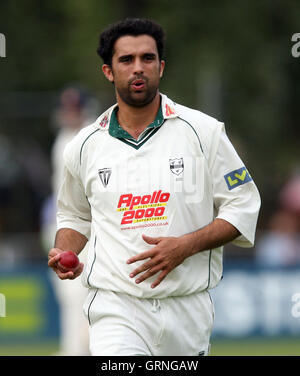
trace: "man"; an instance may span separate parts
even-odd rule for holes
[[[64,151],[65,174],[58,201],[58,230],[54,249],[49,252],[49,266],[53,268],[61,279],[78,277],[83,268],[82,263],[75,272],[62,273],[57,266],[61,251],[69,250],[79,253],[89,239],[91,244],[85,269],[84,279],[90,290],[84,309],[90,323],[90,350],[93,355],[207,355],[213,320],[213,309],[208,290],[217,285],[222,275],[222,246],[231,240],[241,246],[253,246],[260,199],[255,184],[226,136],[223,124],[202,113],[177,104],[159,92],[159,82],[165,67],[163,58],[164,34],[160,26],[150,20],[128,19],[113,25],[102,33],[98,52],[104,61],[102,68],[105,77],[114,85],[117,103],[101,115],[96,122],[79,133]]]
[[[49,251],[49,245],[53,246],[56,230],[56,198],[64,176],[63,171],[64,167],[62,157],[65,146],[83,127],[91,123],[91,115],[88,110],[93,99],[81,88],[76,85],[67,85],[62,91],[59,97],[59,104],[53,115],[53,121],[54,125],[58,130],[51,152],[52,182],[52,194],[45,202],[42,212],[42,239],[45,250]],[[76,280],[62,281],[52,273],[50,280],[54,289],[55,295],[59,304],[60,334],[58,355],[72,356],[75,355],[89,355],[88,322],[82,311],[82,305],[86,298],[88,290],[81,282],[79,278]],[[79,257],[83,261],[85,261],[88,245],[81,252]]]

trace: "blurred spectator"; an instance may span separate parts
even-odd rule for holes
[[[52,150],[51,156],[52,170],[52,188],[53,194],[47,198],[44,203],[41,215],[42,227],[42,237],[44,248],[47,253],[54,244],[56,229],[56,199],[63,175],[62,157],[65,146],[77,133],[81,128],[95,120],[91,118],[91,110],[95,109],[95,100],[89,96],[83,89],[73,85],[65,88],[61,92],[59,105],[53,116],[54,125],[59,128]],[[89,355],[88,342],[88,324],[82,310],[83,303],[86,297],[87,290],[82,284],[80,278],[73,280],[60,280],[52,270],[50,276],[60,308],[61,335],[60,342],[60,350],[58,355]],[[85,262],[88,244],[79,257],[81,262]]]
[[[43,201],[49,192],[49,169],[46,156],[39,145],[33,142],[23,141],[18,143],[16,139],[11,140],[6,136],[0,134],[0,264],[6,267],[12,267],[29,259],[33,259],[38,255],[40,258],[39,227],[39,212]]]
[[[23,217],[26,222],[27,220],[27,226],[23,225],[24,231],[38,234],[40,230],[39,214],[44,201],[51,191],[50,171],[49,160],[47,154],[43,148],[39,145],[37,141],[28,137],[25,142],[18,145],[18,161],[24,175],[26,175],[27,193],[28,199],[27,197],[26,209],[22,212],[27,215]],[[20,208],[25,205],[25,201],[22,205],[18,206]],[[19,215],[19,210],[15,212],[18,217]]]
[[[261,237],[257,242],[256,257],[258,264],[269,267],[282,267],[300,264],[300,238],[298,230],[298,223],[297,216],[290,212],[280,208],[270,220],[269,224],[269,228]]]
[[[300,173],[298,172],[290,178],[290,179],[285,185],[281,191],[280,194],[279,198],[280,204],[284,209],[295,216],[297,223],[298,231],[300,234]]]
[[[17,162],[15,156],[12,146],[6,137],[0,135],[0,200],[0,235],[7,230],[6,221],[7,223],[8,212],[13,200],[13,188],[19,180],[20,174],[20,167]]]
[[[279,209],[273,216],[270,221],[268,230],[257,243],[257,260],[260,264],[268,266],[283,266],[300,265],[300,174],[296,174],[291,177],[283,187],[279,195]]]

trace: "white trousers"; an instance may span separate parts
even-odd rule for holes
[[[91,289],[84,305],[84,311],[89,321],[90,341],[90,350],[92,355],[105,356],[186,356],[208,355],[210,337],[212,329],[214,313],[212,301],[207,291],[186,296],[160,299],[141,299],[126,294],[97,289]]]

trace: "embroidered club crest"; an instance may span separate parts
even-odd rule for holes
[[[109,181],[111,174],[112,171],[111,168],[102,168],[104,169],[99,169],[98,172],[100,179],[104,187],[105,188],[106,188],[109,182]]]
[[[184,163],[183,158],[176,158],[172,159],[169,159],[170,169],[172,173],[176,175],[180,175],[183,172],[184,168]]]

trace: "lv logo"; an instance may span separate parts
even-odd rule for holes
[[[245,167],[243,167],[241,168],[233,171],[229,173],[224,176],[226,182],[229,190],[246,183],[252,180],[252,179],[249,173]]]

